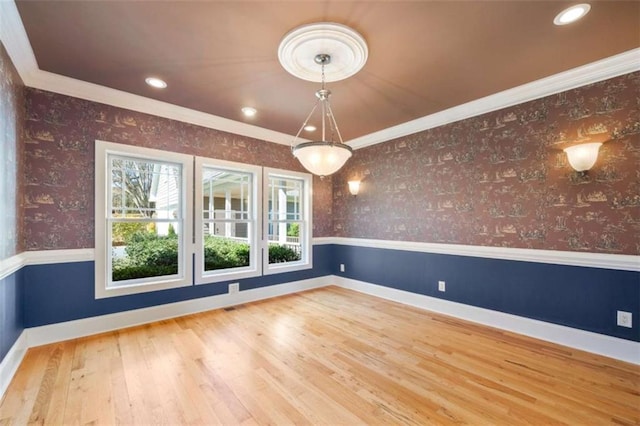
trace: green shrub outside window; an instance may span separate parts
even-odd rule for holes
[[[157,276],[178,274],[178,237],[171,226],[167,236],[159,236],[153,232],[137,231],[126,236],[125,247],[126,257],[114,258],[112,266],[112,281],[118,281]],[[205,270],[213,270],[244,267],[249,266],[250,254],[249,244],[221,237],[206,236],[204,244]],[[269,246],[269,263],[276,263],[296,261],[301,259],[301,255],[291,248],[274,244]]]

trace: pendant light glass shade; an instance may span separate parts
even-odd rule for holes
[[[293,154],[301,163],[305,168],[313,174],[321,176],[327,176],[333,174],[341,168],[352,155],[352,148],[344,144],[338,144],[322,141],[300,143],[293,148]]]
[[[314,61],[322,67],[321,89],[316,92],[317,102],[303,123],[294,140],[294,144],[305,127],[309,125],[309,120],[317,109],[320,113],[322,140],[300,143],[292,147],[293,154],[310,173],[323,177],[330,175],[339,170],[352,155],[352,148],[343,143],[329,100],[332,91],[325,88],[325,65],[330,63],[331,57],[325,54],[317,54]],[[338,140],[334,142],[336,135]]]

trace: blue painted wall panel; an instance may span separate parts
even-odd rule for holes
[[[25,291],[24,295],[25,311],[25,327],[32,327],[153,306],[186,300],[223,294],[227,292],[228,282],[201,285],[95,300],[94,295],[94,262],[85,262],[65,263],[46,265],[32,265],[24,268]],[[241,290],[251,289],[300,280],[323,276],[331,274],[331,245],[314,245],[314,269],[232,281],[239,282]]]
[[[19,270],[0,281],[0,363],[19,337],[25,327],[24,320],[22,285],[23,270]]]
[[[350,246],[336,245],[333,253],[334,259],[333,274],[407,291],[557,324],[640,342],[640,273],[636,272],[491,259]],[[633,312],[633,328],[620,327],[616,325],[616,310]],[[446,292],[437,292],[437,283],[440,279],[446,281]],[[339,272],[339,263],[346,264],[346,273]]]

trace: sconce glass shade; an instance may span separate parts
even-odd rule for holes
[[[302,142],[293,148],[293,154],[309,172],[315,175],[322,176],[328,176],[334,173],[341,168],[352,155],[352,147],[341,143],[333,143],[322,141]]]
[[[348,181],[349,190],[352,195],[355,196],[359,193],[360,183],[360,181]]]
[[[576,171],[580,172],[588,170],[593,167],[597,159],[599,149],[602,144],[598,142],[596,143],[589,143],[572,146],[564,149],[564,150],[567,155],[569,163]]]

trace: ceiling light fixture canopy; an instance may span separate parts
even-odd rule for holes
[[[292,153],[309,172],[322,177],[330,175],[339,170],[352,155],[352,148],[344,143],[341,135],[329,100],[331,93],[325,86],[326,81],[339,81],[355,74],[365,65],[368,55],[368,49],[363,37],[351,28],[337,23],[318,23],[301,26],[291,31],[283,38],[278,50],[278,56],[281,64],[288,72],[297,77],[308,81],[321,82],[321,88],[316,93],[316,103],[298,131],[292,143]],[[299,137],[316,111],[320,111],[321,117],[316,122],[321,129],[321,140],[302,142],[296,145]],[[325,67],[331,64],[331,68],[325,72]]]

